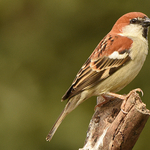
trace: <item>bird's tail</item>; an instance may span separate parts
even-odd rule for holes
[[[55,133],[57,129],[60,125],[61,123],[67,115],[68,114],[78,106],[82,101],[82,99],[80,103],[80,94],[78,94],[78,95],[71,98],[67,103],[64,109],[60,115],[57,120],[48,134],[46,138],[46,141],[50,141]]]
[[[73,110],[80,104],[84,101],[84,99],[80,99],[81,97],[81,95],[79,94],[75,96],[68,100],[68,101],[64,109],[60,115],[57,120],[48,134],[46,138],[46,141],[50,141],[55,133],[57,129],[61,123],[67,115],[68,114]]]
[[[60,115],[57,120],[48,134],[46,138],[46,141],[50,141],[55,133],[57,129],[60,125],[61,123],[68,113],[67,114],[65,108]]]

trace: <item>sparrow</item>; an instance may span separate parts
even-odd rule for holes
[[[79,105],[87,99],[93,96],[100,96],[104,95],[113,96],[123,99],[125,99],[125,95],[120,95],[116,93],[122,89],[132,81],[137,75],[141,69],[148,53],[148,42],[147,38],[148,34],[148,29],[150,25],[150,19],[144,13],[138,12],[131,12],[124,15],[118,19],[109,33],[102,39],[93,52],[87,60],[83,65],[77,74],[72,84],[63,97],[61,101],[68,100],[66,105],[56,122],[50,131],[46,138],[47,142],[51,140],[54,134],[61,123],[66,116]]]

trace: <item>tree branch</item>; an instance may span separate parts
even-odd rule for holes
[[[78,150],[131,150],[135,144],[138,138],[148,119],[150,115],[150,111],[146,109],[146,105],[142,102],[139,96],[140,95],[135,92],[133,92],[129,97],[126,102],[124,106],[124,110],[123,112],[120,108],[122,103],[122,100],[118,99],[116,99],[107,103],[100,107],[97,107],[93,116],[90,122],[84,147]],[[97,100],[97,104],[101,103],[102,101],[102,97],[98,97]]]

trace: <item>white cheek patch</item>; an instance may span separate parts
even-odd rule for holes
[[[109,54],[109,58],[112,59],[123,59],[129,54],[127,53],[120,54],[116,51],[114,51],[110,56]]]

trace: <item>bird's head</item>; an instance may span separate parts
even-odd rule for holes
[[[111,31],[112,32],[117,33],[124,36],[133,37],[137,37],[141,36],[145,38],[147,38],[148,30],[149,25],[150,27],[150,19],[147,17],[148,16],[140,12],[131,12],[129,13],[128,13],[119,18],[116,22]]]

